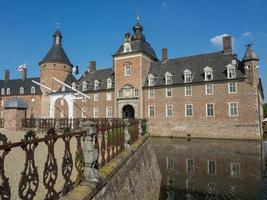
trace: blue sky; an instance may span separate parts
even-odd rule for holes
[[[193,0],[155,0],[151,1],[139,0],[133,1],[118,0],[114,1],[62,0],[45,0],[41,1],[33,0],[0,0],[0,78],[4,76],[4,69],[11,69],[11,78],[20,78],[21,74],[15,70],[17,66],[27,61],[28,71],[28,76],[39,76],[39,68],[38,64],[47,53],[52,44],[52,35],[55,30],[55,25],[58,21],[61,25],[60,29],[63,35],[63,46],[72,63],[79,66],[82,73],[85,69],[90,60],[97,60],[97,67],[112,67],[112,56],[123,41],[125,32],[132,31],[132,27],[135,23],[136,14],[139,13],[147,41],[151,44],[160,58],[161,48],[167,47],[169,51],[169,58],[173,58],[222,50],[221,44],[214,37],[229,33],[234,39],[234,51],[242,59],[245,49],[244,45],[250,42],[254,43],[253,48],[260,59],[260,72],[267,97],[267,80],[265,76],[267,72],[267,11],[267,1],[263,0],[234,0],[203,0],[199,1]]]

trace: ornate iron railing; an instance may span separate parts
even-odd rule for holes
[[[85,164],[88,155],[85,152],[93,148],[98,153],[94,154],[96,157],[91,168],[98,169],[106,164],[124,150],[127,145],[131,144],[138,139],[139,129],[139,121],[135,120],[125,121],[121,119],[94,119],[93,125],[92,134],[88,134],[88,131],[71,131],[69,127],[69,121],[60,120],[56,121],[46,120],[36,122],[43,125],[41,127],[47,127],[58,122],[61,128],[67,127],[61,135],[57,134],[54,128],[50,128],[44,137],[38,138],[35,132],[29,131],[25,134],[24,139],[19,142],[8,142],[7,137],[0,133],[0,200],[11,200],[11,187],[14,187],[15,182],[10,183],[5,171],[5,161],[14,149],[22,148],[25,156],[24,166],[21,175],[18,185],[18,198],[25,200],[32,200],[36,195],[42,179],[44,191],[40,192],[45,195],[44,199],[50,200],[58,198],[65,195],[75,186],[85,179],[85,167],[90,165]],[[59,163],[55,153],[59,153],[63,148],[55,148],[58,143],[64,144],[64,149],[61,167],[61,174],[59,171]],[[41,156],[36,153],[37,148],[46,148],[40,150],[43,152],[47,151],[47,157],[40,159],[46,163],[39,163],[35,158]],[[57,181],[60,173],[64,180],[60,191],[56,185]],[[36,121],[28,119],[25,122],[27,126],[33,125]],[[91,141],[92,146],[84,149],[85,141]],[[71,139],[76,137],[76,147],[71,146]],[[42,175],[38,172],[37,167],[44,166]],[[75,181],[72,177],[75,166],[76,174]],[[83,123],[83,130],[90,130]],[[80,123],[87,120],[82,119],[76,123]],[[130,139],[126,139],[126,134],[130,135]],[[75,150],[75,156],[72,155]],[[12,194],[12,200],[15,194]],[[16,158],[16,163],[18,158]]]

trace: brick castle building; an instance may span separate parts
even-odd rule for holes
[[[1,118],[5,114],[3,106],[6,100],[16,96],[28,104],[26,117],[75,118],[85,117],[94,118],[148,118],[150,133],[154,135],[166,136],[224,138],[249,139],[262,138],[263,101],[263,91],[258,71],[259,60],[252,48],[248,45],[243,59],[239,60],[232,50],[231,36],[223,37],[223,50],[221,51],[173,59],[169,59],[167,49],[162,49],[162,59],[157,57],[152,47],[147,41],[143,33],[143,28],[138,19],[133,28],[133,33],[126,33],[123,42],[113,57],[113,66],[105,69],[97,66],[95,61],[91,61],[87,69],[77,81],[72,74],[73,66],[62,47],[62,36],[59,30],[55,31],[53,45],[40,64],[40,77],[32,78],[27,78],[27,71],[23,70],[21,79],[10,79],[8,70],[6,70],[4,80],[0,80],[1,98]],[[67,87],[52,79],[58,79],[83,93],[90,98],[85,98]],[[49,90],[32,82],[34,80],[49,88]]]

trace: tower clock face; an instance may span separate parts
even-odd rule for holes
[[[131,91],[129,90],[125,90],[125,97],[129,98],[130,96],[131,98]]]

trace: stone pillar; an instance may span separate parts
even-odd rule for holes
[[[129,131],[130,123],[128,119],[125,119],[124,122],[125,125],[124,130],[124,134],[125,138],[124,142],[125,140],[124,144],[125,148],[129,148],[130,146],[129,142],[130,142],[131,137],[129,133]]]
[[[86,135],[84,141],[84,146],[83,150],[85,165],[84,171],[85,181],[89,182],[93,182],[97,183],[99,181],[99,177],[97,169],[95,169],[95,165],[99,154],[97,149],[95,149],[94,144],[94,137],[96,133],[95,123],[90,121],[86,121],[82,123],[81,122],[80,126],[85,132],[86,130]]]

